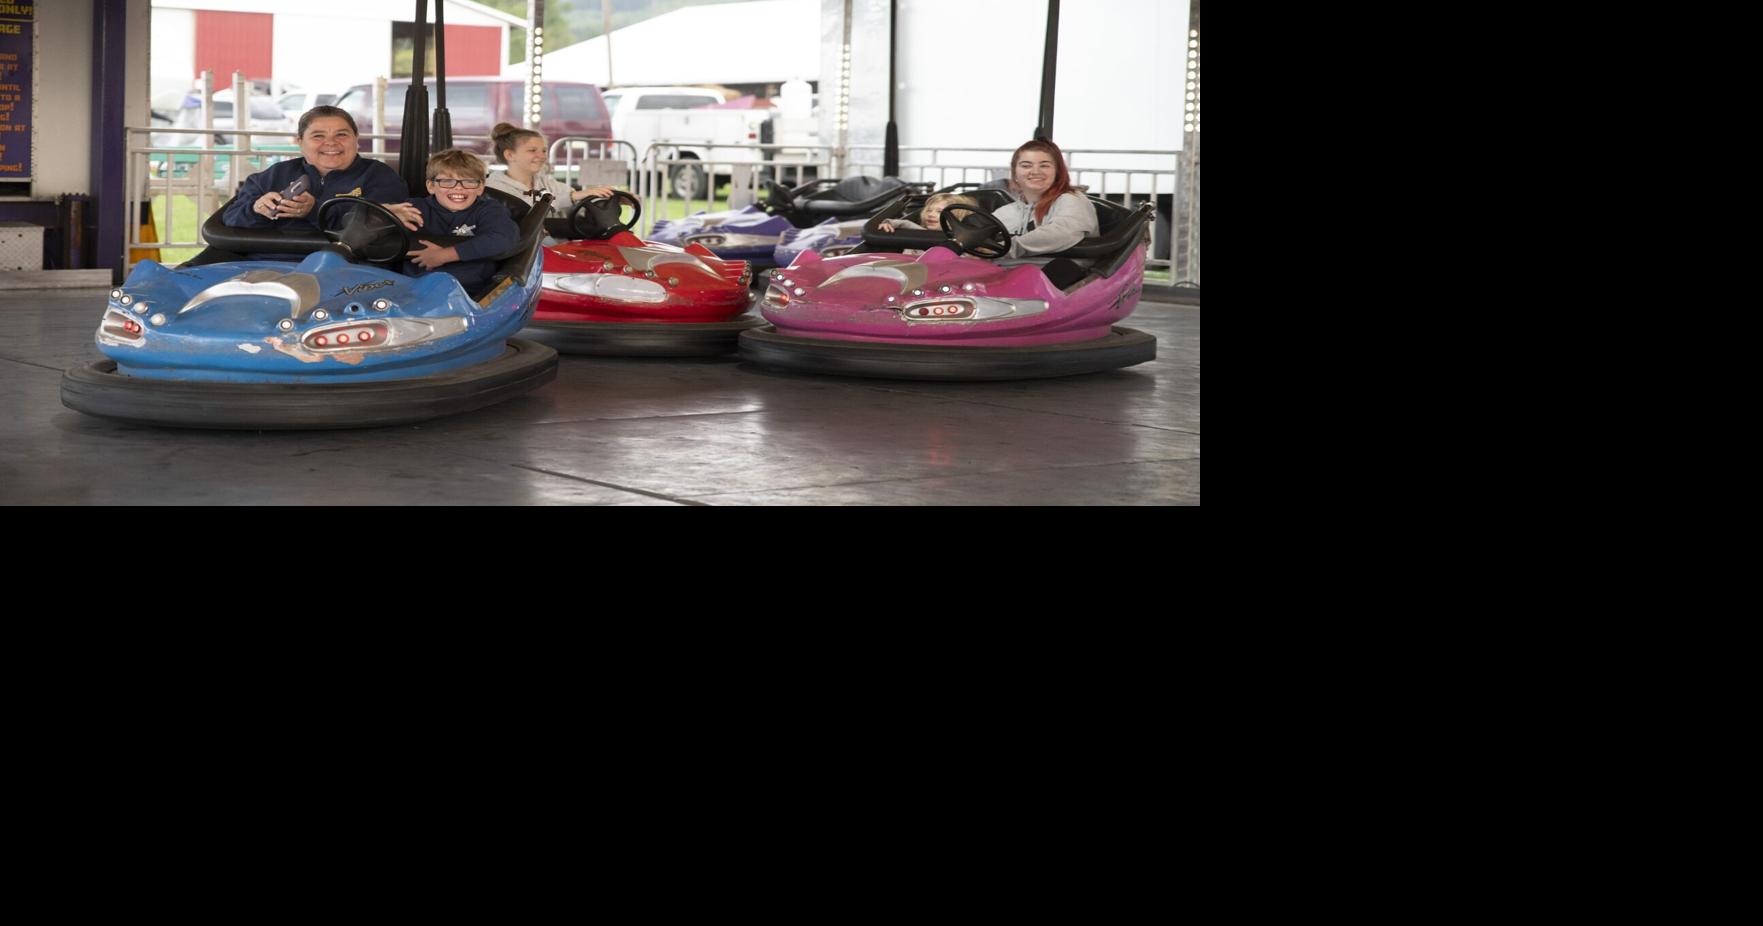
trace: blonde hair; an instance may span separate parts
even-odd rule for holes
[[[947,193],[937,193],[928,198],[921,209],[919,215],[921,219],[930,212],[933,206],[940,204],[946,209],[948,205],[961,204],[980,209],[980,204],[975,197],[963,194]]]
[[[481,159],[475,155],[456,148],[441,151],[431,156],[426,165],[426,178],[433,181],[442,170],[450,171],[460,178],[483,180],[487,178],[487,168]]]

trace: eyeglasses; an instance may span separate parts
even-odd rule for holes
[[[483,185],[485,181],[472,179],[434,178],[430,181],[441,188],[450,189],[456,187],[461,187],[465,189],[475,189]]]

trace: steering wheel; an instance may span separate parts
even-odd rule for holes
[[[603,240],[633,227],[641,216],[642,208],[640,199],[627,191],[615,190],[612,196],[600,198],[585,198],[576,202],[569,213],[568,220],[572,233],[581,238]],[[635,209],[632,217],[627,222],[620,222],[624,203],[628,203]]]
[[[416,249],[416,238],[393,212],[379,203],[352,196],[339,196],[327,201],[320,206],[314,218],[316,223],[326,237],[346,250],[351,260],[363,260],[376,263],[394,263],[404,258],[407,252]],[[333,230],[325,229],[327,213],[340,205],[360,207],[350,215],[341,228]]]
[[[1008,255],[1013,235],[990,213],[959,202],[944,207],[939,223],[943,232],[963,251],[991,261]],[[962,218],[956,219],[957,211],[967,213]]]
[[[777,215],[793,210],[793,196],[789,188],[774,180],[765,180],[764,185],[766,192],[766,199],[763,207],[768,214]]]

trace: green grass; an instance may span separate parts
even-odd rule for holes
[[[197,228],[208,216],[196,214],[195,197],[178,194],[173,196],[175,213],[172,217],[172,227],[167,226],[167,195],[159,194],[151,199],[156,236],[160,241],[200,241]],[[199,155],[171,155],[157,154],[149,157],[154,184],[158,184],[168,164],[178,178],[185,180],[200,162]],[[165,264],[176,264],[193,257],[202,250],[201,246],[182,248],[159,248],[156,259]],[[214,155],[214,180],[217,185],[224,184],[232,159],[224,155]],[[240,171],[247,176],[264,168],[269,158],[262,156],[245,157]],[[226,193],[217,190],[212,201],[218,206],[226,201]],[[283,151],[283,146],[266,146],[266,150]],[[285,150],[291,154],[299,152],[297,147],[287,146]]]
[[[722,211],[730,208],[728,200],[732,189],[732,184],[723,184],[716,191],[708,207],[703,199],[694,199],[688,202],[674,197],[669,198],[657,219],[676,219],[683,218],[699,211]]]
[[[196,203],[195,198],[181,195],[175,196],[173,223],[168,229],[167,218],[167,196],[161,195],[153,197],[152,206],[155,229],[160,240],[186,241],[200,240],[197,231],[201,219],[205,218],[196,214]],[[157,259],[164,264],[176,264],[195,256],[202,248],[161,248]]]

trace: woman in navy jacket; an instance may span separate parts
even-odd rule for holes
[[[405,203],[408,193],[402,177],[384,163],[359,156],[357,127],[349,112],[334,106],[318,106],[300,117],[298,138],[303,159],[283,161],[248,178],[222,215],[226,225],[243,228],[275,228],[284,232],[312,233],[318,230],[311,217],[326,202],[340,196],[356,196],[388,206],[412,231],[419,227],[422,217],[415,207]],[[300,260],[302,255],[266,254],[248,255],[252,259]]]

